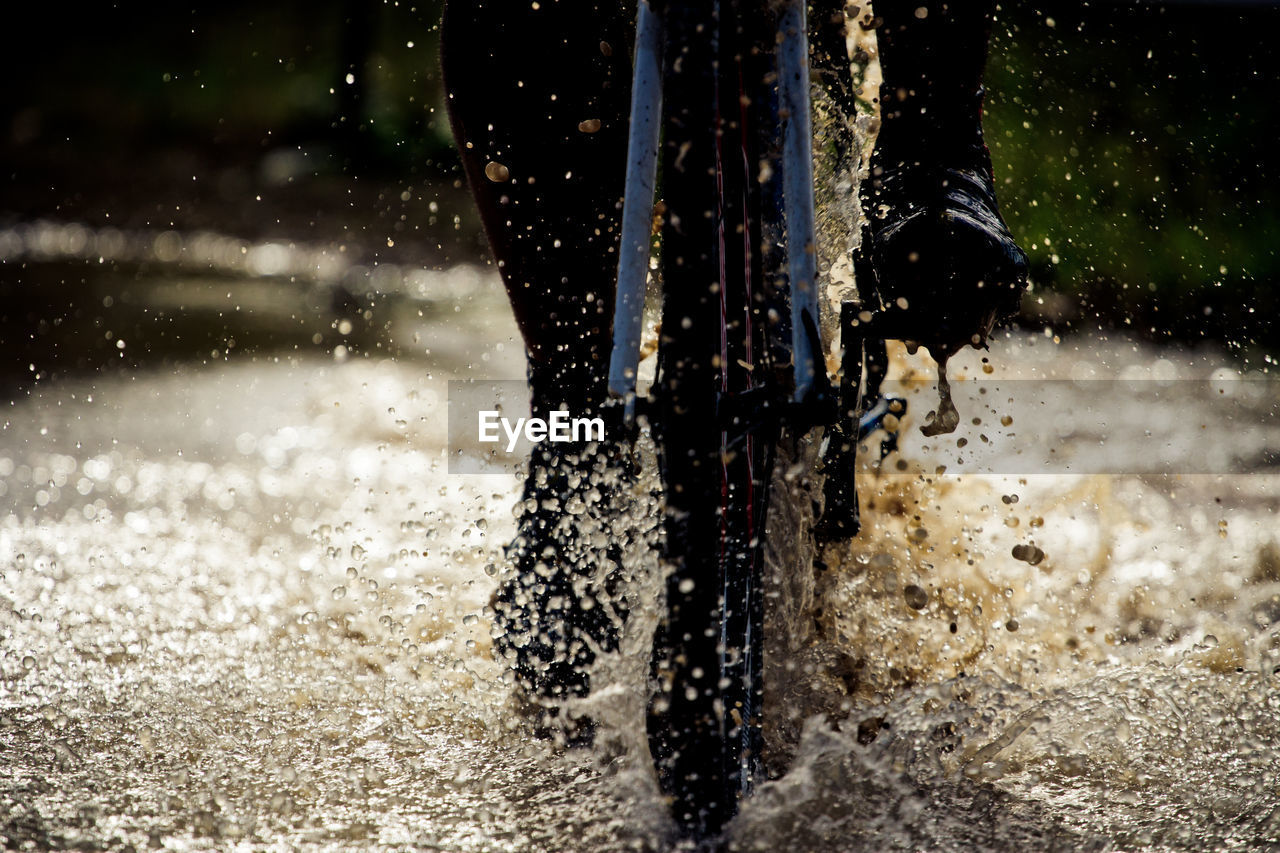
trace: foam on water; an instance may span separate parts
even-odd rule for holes
[[[808,637],[804,650],[786,660],[785,697],[772,710],[793,724],[772,723],[784,741],[803,728],[791,771],[767,787],[741,818],[738,836],[750,848],[881,849],[892,846],[1004,849],[1015,845],[1187,849],[1274,844],[1280,828],[1280,788],[1267,768],[1275,765],[1280,691],[1276,676],[1280,621],[1275,474],[1125,476],[1109,474],[993,476],[947,474],[954,453],[917,429],[931,396],[916,393],[902,436],[902,457],[863,475],[864,533],[854,544],[827,548],[817,574],[813,625],[770,626]],[[1006,342],[990,358],[1019,375],[1075,371],[1084,355],[1116,372],[1146,367],[1182,375],[1215,372],[1202,358],[1095,340],[1054,347],[1032,338]],[[1152,453],[1144,421],[1132,419],[1111,438],[1127,453]],[[900,355],[894,366],[908,388],[927,385],[928,366]],[[1213,422],[1212,409],[1184,394],[1178,416],[1194,423]],[[1159,444],[1162,449],[1196,453],[1221,436],[1207,434],[1193,446]],[[961,411],[1003,424],[999,411]],[[957,372],[980,376],[977,359]],[[1120,399],[1092,402],[1124,408]]]
[[[606,724],[595,752],[561,751],[529,739],[508,706],[509,682],[492,656],[489,602],[519,487],[518,478],[448,476],[443,381],[481,363],[496,376],[521,374],[497,290],[434,336],[432,364],[354,359],[235,360],[202,368],[113,374],[50,383],[8,408],[0,436],[0,635],[0,735],[8,774],[0,782],[0,834],[31,846],[330,848],[509,850],[663,849],[671,840],[644,749],[647,642],[661,600],[651,540],[633,540],[633,613],[620,653],[607,656],[587,709]],[[962,428],[954,435],[925,440],[917,430],[935,395],[928,360],[897,360],[905,387],[920,389],[902,429],[903,450],[878,470],[864,453],[862,538],[814,556],[794,534],[810,522],[804,445],[778,465],[792,496],[777,503],[770,542],[776,575],[771,606],[770,765],[778,776],[747,803],[732,836],[741,849],[1007,848],[1022,845],[1178,849],[1266,845],[1280,834],[1280,791],[1274,778],[1280,705],[1280,554],[1274,520],[1280,489],[1276,475],[960,475],[958,440],[1015,444],[1033,415],[1002,397],[979,411],[962,391],[982,370],[975,354],[952,362]],[[1002,369],[1070,375],[1085,360],[1106,369],[1223,376],[1218,361],[1092,339],[1058,346],[1041,337],[1001,340],[989,358]],[[1144,412],[1113,401],[1140,433]],[[1092,444],[1083,431],[1062,446]]]
[[[511,331],[503,311],[479,311],[450,325],[473,327],[463,349],[441,334],[434,366],[386,361],[256,358],[200,369],[119,374],[47,384],[6,411],[0,453],[5,512],[0,518],[0,724],[6,772],[0,787],[0,831],[11,845],[218,848],[235,843],[277,849],[365,846],[487,850],[604,849],[640,821],[626,821],[627,789],[604,783],[589,754],[555,755],[515,733],[503,671],[492,659],[488,603],[519,488],[515,478],[447,476],[444,381],[429,370],[463,370],[484,351],[493,369],[519,375],[499,354]]]

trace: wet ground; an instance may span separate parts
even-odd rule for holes
[[[519,378],[521,351],[494,276],[465,266],[438,273],[334,265],[329,274],[290,282],[290,270],[328,263],[295,247],[146,233],[141,252],[175,252],[144,275],[122,263],[131,291],[128,334],[102,300],[120,289],[91,271],[96,230],[59,236],[38,259],[22,235],[21,274],[71,282],[68,308],[12,380],[0,424],[0,836],[15,848],[563,850],[666,849],[672,841],[642,748],[642,667],[608,661],[616,678],[597,702],[605,730],[595,751],[560,751],[530,739],[506,706],[509,689],[491,655],[488,601],[511,529],[517,477],[449,475],[445,411],[447,378]],[[930,362],[899,355],[895,368],[914,397],[900,452],[860,481],[868,529],[857,543],[824,553],[801,624],[776,617],[769,630],[797,639],[786,706],[775,707],[785,774],[761,786],[730,833],[737,849],[1273,849],[1280,841],[1280,535],[1280,477],[1274,467],[1277,396],[1266,381],[1211,351],[1164,350],[1098,334],[1058,340],[1035,331],[996,341],[987,374],[976,352],[952,363],[963,431],[928,440],[918,432],[932,399]],[[172,326],[193,306],[217,319],[215,341]],[[1017,461],[1017,447],[1068,455],[1080,468]],[[644,630],[634,628],[621,657],[643,661]]]

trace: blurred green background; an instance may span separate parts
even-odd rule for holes
[[[0,45],[5,85],[0,91],[0,227],[44,218],[127,228],[210,229],[247,238],[347,243],[376,260],[436,267],[483,257],[484,243],[450,144],[438,68],[439,2],[282,2],[122,0],[88,6],[21,4],[11,7]],[[1252,359],[1280,345],[1276,327],[1279,227],[1277,83],[1280,79],[1280,11],[1271,3],[1011,3],[1001,11],[989,65],[987,130],[1009,224],[1032,256],[1034,287],[1021,322],[1033,327],[1123,326],[1149,338],[1218,339]],[[33,317],[10,308],[2,315],[7,337]]]
[[[998,22],[988,72],[987,138],[1002,185],[1002,203],[1011,228],[1031,254],[1037,299],[1023,303],[1025,311],[1063,322],[1129,326],[1145,336],[1193,341],[1208,336],[1243,351],[1277,348],[1280,223],[1280,113],[1278,105],[1280,9],[1273,3],[1186,2],[1174,4],[1095,2],[1007,5]]]
[[[17,19],[0,34],[0,66],[8,83],[0,92],[0,162],[6,182],[0,215],[11,221],[43,215],[127,227],[211,228],[255,239],[344,240],[378,246],[406,231],[423,235],[379,256],[437,264],[474,255],[480,246],[451,145],[442,97],[438,53],[440,5],[326,0],[261,3],[238,0],[176,4],[149,0],[124,0],[69,8],[55,4],[21,4],[12,9]],[[446,202],[447,211],[429,211],[432,202]],[[455,231],[454,215],[467,221]]]

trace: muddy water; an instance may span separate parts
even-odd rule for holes
[[[57,378],[15,398],[0,419],[0,833],[11,846],[206,849],[662,850],[672,843],[642,748],[644,618],[636,618],[593,706],[606,725],[595,751],[561,751],[529,739],[506,705],[509,689],[492,657],[487,603],[512,525],[517,476],[449,476],[445,429],[445,379],[520,376],[520,351],[494,280],[453,288],[446,272],[431,280],[437,310],[401,312],[391,332],[410,356],[345,356],[332,342]],[[1263,849],[1280,843],[1280,627],[1280,478],[1258,462],[1270,422],[1218,430],[1221,408],[1174,383],[1160,405],[1136,405],[1123,382],[1084,386],[1084,400],[1113,414],[1106,438],[1063,419],[1089,405],[1061,406],[1041,422],[1032,389],[1045,376],[1226,380],[1234,368],[1221,358],[1114,341],[1017,336],[995,342],[988,375],[976,353],[954,359],[951,370],[962,426],[953,436],[921,437],[933,375],[927,359],[899,356],[895,368],[913,397],[900,452],[860,480],[867,530],[859,542],[822,553],[813,575],[805,608],[778,608],[770,628],[794,647],[778,677],[786,700],[774,706],[777,778],[761,786],[731,832],[739,849]],[[1003,469],[969,474],[964,449],[1030,442],[1051,432],[1057,449],[1105,450],[1085,473]],[[1203,432],[1155,443],[1170,422],[1204,422]],[[963,391],[977,379],[1023,389],[968,398]],[[1222,444],[1247,448],[1213,466],[1199,463]],[[633,554],[643,585],[653,563]]]

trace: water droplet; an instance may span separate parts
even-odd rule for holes
[[[903,591],[905,601],[910,608],[917,610],[922,610],[928,605],[928,593],[918,585],[912,584],[905,587]]]
[[[938,374],[939,406],[937,412],[930,412],[926,418],[926,422],[921,428],[922,434],[929,437],[954,432],[959,423],[959,414],[952,399],[950,386],[946,374],[946,358],[941,358],[938,362]]]
[[[496,161],[490,161],[485,167],[484,171],[487,178],[491,181],[497,183],[502,183],[507,182],[510,178],[510,171],[506,166]]]
[[[1014,546],[1011,553],[1014,558],[1018,560],[1034,566],[1039,564],[1044,559],[1046,555],[1044,551],[1033,544],[1020,544]]]

